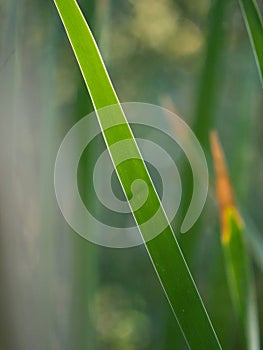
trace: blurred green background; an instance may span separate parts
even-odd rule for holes
[[[93,110],[76,62],[52,1],[36,0],[0,0],[0,101],[1,105],[0,152],[1,169],[0,194],[0,349],[6,350],[51,349],[107,350],[186,349],[186,345],[144,248],[112,249],[97,246],[83,239],[70,229],[57,206],[53,184],[54,163],[59,145],[66,133],[76,121]],[[249,223],[248,234],[251,238],[257,290],[260,328],[263,328],[262,274],[263,264],[262,230],[263,226],[263,168],[262,153],[263,145],[262,92],[255,62],[238,2],[233,0],[202,0],[195,2],[188,0],[114,0],[83,0],[79,3],[93,31],[115,87],[121,101],[141,101],[173,108],[194,130],[206,153],[210,171],[210,186],[208,199],[201,218],[189,233],[177,236],[220,340],[224,349],[242,349],[226,282],[210,152],[208,142],[210,129],[217,129],[225,151],[237,199],[245,218]],[[188,174],[186,170],[183,192],[186,196],[181,206],[182,217],[190,197]],[[86,157],[83,161],[82,187],[85,192],[85,168],[88,164]]]

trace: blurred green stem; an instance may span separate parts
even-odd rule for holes
[[[220,95],[220,84],[222,72],[222,57],[224,50],[225,39],[226,37],[225,22],[227,15],[227,9],[229,5],[229,0],[215,0],[211,10],[208,32],[206,49],[202,73],[198,90],[196,110],[193,129],[200,142],[205,149],[208,150],[209,142],[209,130],[213,127],[213,123],[215,119],[217,109],[218,99]]]

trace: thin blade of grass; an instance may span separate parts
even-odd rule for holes
[[[263,239],[262,234],[258,229],[250,216],[246,214],[241,215],[244,219],[247,228],[245,233],[246,233],[247,240],[251,250],[251,255],[252,253],[253,257],[259,268],[263,271]]]
[[[206,49],[200,82],[198,89],[197,101],[193,129],[199,141],[204,148],[208,150],[209,148],[209,131],[213,126],[215,120],[216,112],[218,108],[218,101],[221,90],[221,79],[223,68],[222,56],[225,48],[226,34],[226,29],[224,24],[227,19],[229,1],[225,0],[216,0],[211,7]]]
[[[246,26],[249,36],[253,51],[258,69],[261,83],[263,87],[263,24],[260,12],[258,8],[257,4],[255,0],[239,0],[242,12],[245,22]]]
[[[235,309],[242,333],[242,340],[246,345],[246,349],[259,349],[259,336],[256,307],[254,282],[252,277],[252,273],[244,234],[244,223],[235,205],[233,192],[226,165],[222,149],[217,137],[216,133],[211,133],[211,147],[213,156],[216,175],[216,183],[217,197],[220,211],[221,227],[222,234],[221,238],[229,287]]]
[[[152,211],[161,207],[159,219],[166,227],[158,237],[146,243],[146,247],[157,274],[187,342],[192,349],[216,349],[220,348],[218,340],[183,256],[154,187],[141,156],[130,128],[124,115],[92,34],[75,0],[54,0],[75,54],[95,108],[105,141],[114,164],[118,158],[118,154],[110,150],[110,146],[124,138],[128,140],[126,150],[130,156],[130,161],[115,167],[119,180],[128,199],[130,194],[130,184],[136,179],[141,179],[148,185],[148,205],[144,206],[139,210],[134,211],[133,205],[129,202],[133,214],[144,240],[149,233],[140,224],[145,217],[149,217]],[[118,106],[113,115],[101,113],[100,108],[114,104]],[[122,124],[122,132],[107,128],[112,120]]]

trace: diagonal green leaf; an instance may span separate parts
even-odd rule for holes
[[[260,76],[261,84],[263,84],[263,25],[261,15],[255,0],[240,0],[240,4],[247,29],[250,39],[254,54]]]
[[[130,157],[130,161],[121,163],[115,168],[138,227],[145,241],[149,233],[149,228],[142,224],[152,213],[158,211],[158,221],[164,228],[159,236],[145,244],[146,248],[173,311],[188,344],[193,349],[219,349],[220,345],[189,270],[154,187],[125,116],[122,110],[92,34],[75,0],[54,0],[70,41],[94,105],[104,138],[114,165],[119,163],[120,150],[110,146],[123,139],[127,142],[125,151]],[[136,200],[130,201],[131,195],[131,185],[135,179],[141,179],[148,185],[148,197],[146,203],[138,211]],[[114,104],[118,106],[112,114],[102,112],[100,108]],[[122,124],[121,128],[111,128],[111,125]]]

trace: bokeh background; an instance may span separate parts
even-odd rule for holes
[[[110,350],[185,349],[186,345],[143,246],[129,249],[113,249],[97,246],[83,239],[70,229],[60,212],[56,202],[53,184],[54,162],[59,145],[66,133],[76,121],[92,111],[90,100],[68,41],[52,0],[0,0],[0,107],[1,118],[0,137],[0,332],[0,349],[6,350],[51,349]],[[262,274],[263,264],[263,215],[263,169],[262,152],[263,146],[262,91],[255,62],[238,2],[233,0],[161,0],[80,0],[80,5],[93,31],[118,94],[121,101],[139,101],[161,105],[172,109],[192,127],[205,151],[210,171],[210,184],[209,195],[202,216],[190,232],[185,235],[176,234],[224,349],[242,349],[227,286],[220,237],[220,231],[209,145],[209,130],[217,129],[225,151],[238,204],[248,225],[249,247],[255,272],[260,328],[263,328]],[[184,200],[181,206],[181,218],[191,194],[191,184],[188,167],[182,166],[184,181]],[[85,186],[85,168],[89,165],[87,156],[83,161],[82,189],[88,198],[89,191]],[[177,233],[177,222],[181,221],[180,214],[174,226]]]

